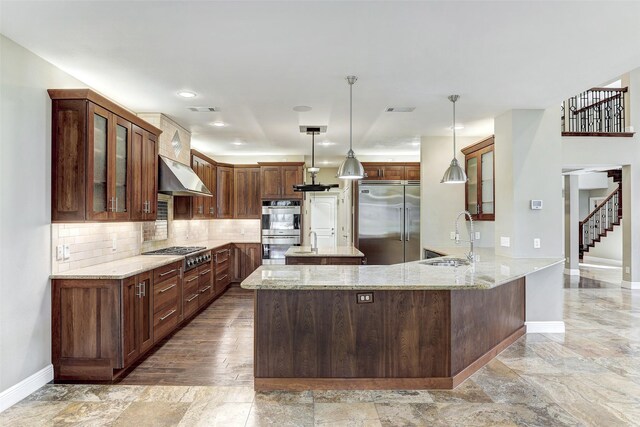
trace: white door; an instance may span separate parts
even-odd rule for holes
[[[318,241],[318,247],[335,247],[337,244],[336,236],[337,222],[337,194],[329,193],[324,194],[312,194],[310,206],[310,231],[316,232]]]

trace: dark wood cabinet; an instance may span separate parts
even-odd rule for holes
[[[144,353],[154,345],[154,331],[153,316],[154,312],[152,290],[153,278],[152,272],[145,272],[123,280],[122,291],[122,316],[123,322],[122,333],[124,365],[119,367],[125,367],[132,363],[138,356]]]
[[[420,180],[420,163],[392,163],[364,162],[362,163],[365,173],[365,180]]]
[[[214,291],[215,295],[221,294],[231,282],[233,272],[232,267],[232,252],[231,245],[227,245],[216,248],[212,251],[215,274]]]
[[[246,278],[262,264],[261,249],[261,244],[257,243],[235,243],[232,247],[232,262],[233,266],[232,283],[240,283]]]
[[[131,220],[137,220],[152,221],[156,219],[157,215],[157,173],[153,172],[158,170],[158,148],[157,137],[149,132],[135,125],[132,125],[131,158],[132,171],[131,174]]]
[[[260,167],[237,166],[237,164],[234,168],[234,178],[233,182],[234,190],[234,218],[243,219],[257,219],[261,218],[261,205],[260,182]]]
[[[199,266],[197,270],[198,272],[198,285],[199,299],[198,306],[201,307],[208,303],[215,296],[213,277],[214,279],[213,265],[213,261],[206,264]]]
[[[217,190],[216,194],[217,206],[217,218],[222,218],[226,219],[233,218],[234,209],[233,205],[234,197],[234,171],[232,166],[228,165],[223,166],[219,164],[217,167]]]
[[[134,168],[132,155],[142,160],[141,152],[134,153],[134,126],[147,132],[147,139],[155,142],[161,131],[114,103],[88,89],[71,89],[67,90],[49,90],[52,106],[52,222],[102,221],[123,221],[139,219],[133,212],[133,199],[142,187],[142,173]],[[154,159],[155,168],[151,169],[147,162],[144,173],[153,174],[153,183],[157,178],[157,160]]]
[[[275,163],[263,163],[259,162],[260,168],[260,177],[261,195],[262,199],[303,199],[303,193],[293,191],[293,185],[303,183],[303,162]]]
[[[490,136],[470,146],[466,147],[461,150],[465,156],[465,169],[467,174],[468,180],[465,186],[465,209],[470,212],[474,220],[480,220],[493,221],[495,218],[495,199],[494,136]]]

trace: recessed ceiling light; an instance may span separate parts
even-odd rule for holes
[[[215,121],[209,124],[216,127],[224,127],[228,125],[225,122],[221,121]]]
[[[329,164],[329,161],[326,161],[326,160],[321,163],[325,165]]]
[[[241,146],[241,145],[245,145],[247,143],[245,142],[240,140],[236,140],[236,141],[231,142],[232,145]]]
[[[462,124],[458,124],[455,126],[455,130],[459,130],[464,129],[464,126]],[[449,126],[448,128],[449,130],[453,130],[453,126]]]
[[[293,111],[298,112],[307,112],[312,110],[312,107],[308,106],[301,105],[299,106],[295,106],[293,107]]]
[[[326,146],[336,145],[335,144],[335,142],[327,141],[322,141],[324,142],[320,142],[319,145]]]
[[[183,90],[184,91],[179,91],[177,94],[182,97],[187,98],[193,98],[197,96],[197,94],[196,93],[191,91]]]

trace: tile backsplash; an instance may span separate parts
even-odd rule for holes
[[[51,224],[52,258],[52,272],[56,273],[138,255],[144,252],[171,246],[186,245],[194,245],[205,240],[227,240],[235,242],[260,242],[260,220],[256,219],[248,220],[233,219],[227,220],[199,220],[169,221],[169,236],[167,240],[143,242],[143,227],[145,223],[139,222],[113,223]],[[58,260],[56,251],[57,245],[69,245],[70,257],[66,260]]]

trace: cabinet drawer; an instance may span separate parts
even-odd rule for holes
[[[155,314],[177,304],[179,297],[178,293],[179,277],[177,277],[157,283],[154,283],[153,290],[154,288],[153,295],[154,314]]]
[[[154,315],[154,342],[157,342],[169,333],[174,330],[177,325],[178,319],[178,310],[177,303],[155,314]]]
[[[177,262],[161,267],[154,269],[154,283],[164,281],[168,279],[178,275],[179,272],[182,265],[182,261],[177,261]]]
[[[198,269],[193,269],[184,275],[183,282],[183,287],[184,289],[183,293],[186,294],[187,292],[187,288],[195,286],[197,289],[197,287],[199,283],[199,278]]]
[[[226,247],[220,249],[216,249],[215,251],[214,260],[216,264],[223,263],[228,261],[230,257],[230,249],[227,245]]]
[[[183,301],[184,319],[188,318],[195,312],[196,312],[199,306],[199,300],[200,298],[197,286],[194,290],[187,293],[186,292]]]
[[[199,286],[202,290],[202,288],[212,284],[212,273],[213,275],[212,269],[210,265],[206,265],[208,266],[202,266],[198,269],[199,281]]]

